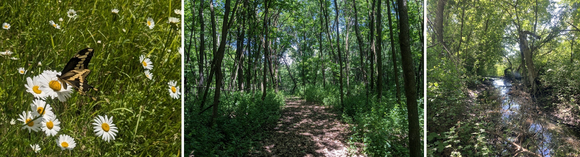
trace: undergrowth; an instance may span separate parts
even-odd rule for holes
[[[232,92],[221,96],[218,111],[218,117],[214,126],[209,126],[212,114],[211,109],[199,115],[199,102],[195,103],[188,108],[185,113],[186,120],[185,127],[185,147],[186,153],[190,153],[196,156],[243,156],[254,148],[260,148],[258,141],[265,137],[265,131],[272,127],[278,120],[280,116],[280,110],[284,103],[284,94],[269,91],[263,102],[260,97],[248,92]],[[208,105],[213,103],[209,102],[204,106],[209,107]]]

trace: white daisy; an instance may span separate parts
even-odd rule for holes
[[[59,21],[62,21],[60,22],[64,21],[63,18],[59,18]]]
[[[53,20],[49,21],[49,24],[55,28],[58,29],[60,29],[60,26],[53,21],[51,21]]]
[[[57,118],[56,120],[56,116],[52,116],[43,120],[41,124],[42,124],[42,131],[44,131],[47,136],[55,136],[58,132],[60,129],[60,122]]]
[[[42,64],[39,60],[38,65],[38,66],[42,66]]]
[[[35,153],[38,153],[41,149],[39,145],[37,144],[33,144],[35,145],[30,145],[32,149]]]
[[[13,54],[13,52],[9,50],[7,50],[3,52],[0,52],[0,55],[9,56],[12,54]]]
[[[99,40],[98,39],[97,44],[101,44],[101,40]]]
[[[28,71],[23,68],[24,67],[19,67],[21,68],[18,68],[18,72],[21,74],[24,74]]]
[[[35,99],[31,105],[31,109],[35,117],[40,115],[44,118],[54,117],[55,116],[52,110],[52,107],[44,101],[42,100]]]
[[[140,57],[140,63],[142,64],[143,68],[150,70],[153,68],[153,65],[150,59],[149,58],[145,58],[144,54],[143,56],[142,54]]]
[[[13,60],[19,60],[19,59],[15,57],[11,57],[10,59]]]
[[[56,141],[59,147],[61,147],[61,150],[66,150],[64,149],[72,150],[76,145],[76,144],[73,138],[67,135],[63,135],[61,134],[57,140],[58,141]]]
[[[58,75],[62,74],[53,70],[46,70],[40,75],[45,78],[41,79],[42,83],[41,90],[47,92],[47,95],[51,96],[53,99],[57,97],[61,102],[65,102],[70,96],[72,92],[72,86],[68,84],[66,89],[65,90],[63,84],[59,81],[57,75]]]
[[[43,99],[47,97],[47,92],[41,90],[42,83],[41,79],[45,79],[44,78],[40,76],[36,76],[32,79],[29,77],[27,77],[27,84],[24,86],[27,88],[27,92],[31,93],[32,94],[37,98],[39,98]]]
[[[32,131],[38,132],[40,129],[41,123],[43,119],[40,117],[36,119],[35,118],[32,113],[31,111],[22,111],[24,112],[20,115],[18,116],[21,118],[17,119],[22,122],[23,126],[22,129],[28,129],[29,133]]]
[[[12,125],[16,124],[16,121],[13,119],[11,119],[10,124]]]
[[[180,19],[175,17],[169,17],[169,22],[173,24],[175,24],[179,23]]]
[[[168,84],[169,86],[169,90],[170,96],[174,98],[174,99],[178,99],[180,94],[180,91],[179,86],[175,86],[177,85],[177,82],[173,80],[171,80],[171,82],[170,80]]]
[[[7,30],[10,29],[11,25],[10,27],[10,24],[6,23],[3,23],[2,28]]]
[[[110,11],[114,14],[118,14],[119,10],[115,8]]]
[[[124,32],[126,32],[126,30],[124,29],[121,30]]]
[[[154,29],[152,28],[156,25],[155,24],[152,18],[148,17],[150,18],[147,18],[147,25],[150,29]]]
[[[151,80],[153,79],[153,77],[152,72],[151,74],[149,70],[145,70],[145,72],[144,72],[146,77]]]
[[[183,14],[181,13],[183,12],[179,9],[175,9],[174,12],[179,15]]]
[[[67,16],[70,18],[75,18],[76,16],[77,15],[75,10],[71,9],[69,9],[68,13],[67,11]]]
[[[95,117],[94,123],[92,123],[94,126],[94,132],[95,132],[97,136],[101,136],[103,140],[108,142],[112,140],[115,140],[116,133],[118,133],[117,127],[113,123],[113,117],[108,118],[106,114],[104,117],[99,115],[96,119]]]

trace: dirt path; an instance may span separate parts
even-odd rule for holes
[[[340,115],[334,113],[331,107],[328,107],[306,101],[297,97],[291,97],[286,99],[286,105],[279,120],[277,125],[273,129],[268,137],[261,141],[263,148],[260,148],[261,151],[252,153],[252,155],[261,156],[334,156],[357,156],[361,150],[349,150],[347,140],[350,136],[351,132],[348,128],[348,124],[340,121]]]

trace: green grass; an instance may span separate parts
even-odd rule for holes
[[[179,50],[181,38],[177,25],[168,23],[168,17],[181,17],[172,10],[181,8],[179,0],[164,1],[144,0],[131,2],[92,0],[71,2],[54,0],[48,1],[31,1],[10,0],[0,3],[0,23],[10,23],[11,29],[0,29],[0,51],[10,50],[15,53],[10,56],[0,56],[0,112],[0,154],[14,156],[46,155],[51,156],[63,155],[78,156],[125,156],[129,155],[150,156],[169,156],[181,154],[181,100],[170,98],[167,84],[171,79],[180,82],[181,73],[181,57]],[[29,133],[22,129],[22,122],[17,121],[22,111],[30,111],[30,105],[35,99],[33,95],[27,92],[25,86],[27,77],[34,77],[46,70],[62,71],[67,62],[80,50],[89,47],[94,48],[95,52],[89,66],[92,72],[87,78],[89,83],[100,90],[91,90],[84,96],[75,91],[66,102],[61,102],[56,99],[47,98],[46,102],[51,105],[55,114],[60,122],[61,129],[56,136],[48,136],[42,131]],[[95,118],[100,115],[114,116],[113,122],[119,129],[114,141],[106,142],[94,134],[92,124]],[[61,151],[56,142],[57,137],[63,134],[71,136],[78,145],[71,151]],[[145,77],[144,70],[139,60],[139,55],[148,55],[155,67],[151,70],[154,80],[150,80]],[[151,29],[145,25],[148,17],[154,18],[155,27]],[[31,148],[30,144],[38,144],[42,150],[35,155]],[[77,14],[77,18],[69,18],[66,12],[73,8]],[[24,67],[28,72],[23,75],[17,72],[18,67]],[[60,30],[48,24],[51,19],[60,26]],[[113,8],[120,9],[118,14],[110,13]],[[15,120],[17,124],[10,124],[10,120]],[[12,56],[19,60],[11,60]]]

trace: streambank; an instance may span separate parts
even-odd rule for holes
[[[553,110],[545,107],[546,105],[539,102],[534,102],[532,96],[524,91],[521,85],[502,78],[485,78],[482,83],[474,88],[470,89],[470,98],[474,105],[483,105],[481,114],[486,114],[484,121],[489,122],[490,126],[486,131],[488,134],[488,143],[492,144],[497,150],[502,150],[500,155],[506,155],[515,156],[519,155],[528,156],[563,156],[578,155],[580,148],[579,139],[576,131],[568,125],[558,122],[558,117],[552,114]]]

